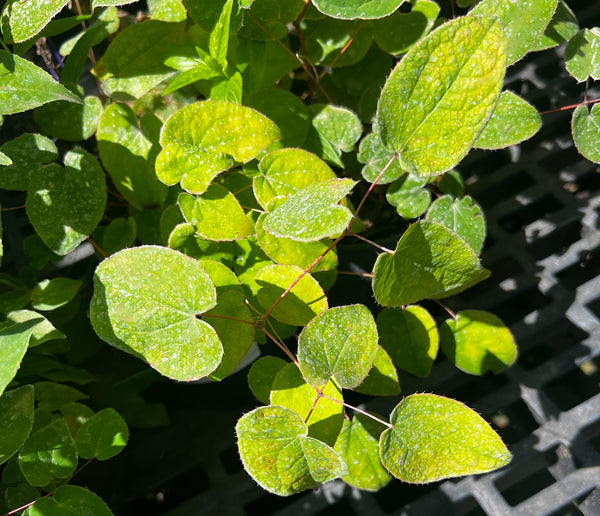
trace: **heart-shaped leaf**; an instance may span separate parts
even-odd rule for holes
[[[391,205],[395,206],[399,215],[404,218],[416,218],[423,214],[429,206],[431,201],[431,192],[425,188],[426,180],[406,174],[404,174],[391,184],[386,193],[386,198]]]
[[[104,172],[94,156],[82,150],[68,151],[64,158],[65,169],[55,163],[45,166],[37,170],[31,177],[26,204],[27,214],[37,233],[51,250],[60,255],[65,255],[73,250],[89,236],[103,217],[106,205],[107,196]]]
[[[252,364],[248,376],[248,384],[252,392],[257,399],[263,403],[269,404],[271,390],[274,379],[277,374],[286,364],[284,360],[278,357],[272,356],[264,356]]]
[[[489,273],[481,267],[478,257],[470,246],[454,232],[437,223],[428,221],[419,221],[408,228],[400,240],[394,254],[384,253],[379,255],[373,270],[373,289],[376,300],[384,306],[404,306],[426,298],[438,299],[462,291],[487,277]]]
[[[448,359],[463,371],[476,375],[481,375],[488,371],[498,374],[512,365],[517,357],[517,348],[513,337],[510,331],[498,317],[488,312],[473,310],[465,310],[456,314],[456,320],[448,319],[440,328],[440,339],[441,347]]]
[[[39,134],[24,133],[2,145],[0,149],[12,162],[10,166],[0,167],[0,187],[7,190],[21,190],[26,191],[29,186],[29,181],[31,176],[37,169],[46,164],[53,162],[58,156],[58,151],[53,141],[46,137]]]
[[[89,514],[96,516],[114,516],[107,505],[99,496],[83,487],[72,485],[64,485],[56,489],[52,497],[44,497],[38,498],[28,511],[30,516],[57,516]]]
[[[103,109],[102,101],[97,96],[88,96],[83,98],[82,104],[61,101],[53,102],[39,107],[34,110],[34,120],[45,134],[64,140],[76,142],[90,138],[96,131]]]
[[[236,104],[219,101],[204,101],[186,106],[169,117],[162,130],[160,140],[163,149],[157,158],[156,167],[157,177],[166,184],[171,185],[181,181],[181,187],[191,193],[202,194],[218,174],[231,167],[236,162],[245,163],[254,158],[271,144],[281,138],[280,131],[274,123],[253,109]]]
[[[595,104],[589,112],[587,106],[582,105],[577,107],[573,113],[572,120],[572,133],[574,141],[578,151],[586,158],[595,163],[600,163],[600,149],[597,142],[600,141],[600,104]]]
[[[8,327],[16,324],[23,323],[34,320],[35,321],[29,342],[29,347],[34,347],[48,341],[58,339],[63,339],[67,337],[64,334],[55,328],[47,319],[37,312],[28,310],[16,310],[6,314],[6,320],[0,323],[0,328]]]
[[[154,246],[145,246],[123,250],[99,264],[94,277],[94,292],[90,308],[90,318],[95,331],[104,340],[113,346],[142,358],[162,374],[171,378],[183,381],[195,380],[208,375],[219,365],[223,352],[222,346],[214,329],[197,317],[216,306],[216,291],[207,274],[196,260],[171,249]]]
[[[465,156],[480,133],[494,110],[501,88],[505,71],[505,40],[501,25],[496,19],[467,16],[447,22],[418,43],[408,52],[388,77],[379,100],[378,121],[381,139],[388,148],[399,154],[401,168],[413,175],[424,177],[438,175],[451,169]],[[449,49],[461,49],[457,53]]]
[[[81,427],[77,433],[75,443],[79,455],[85,459],[97,458],[99,461],[107,460],[118,454],[126,446],[129,436],[129,430],[123,418],[113,408],[107,408],[98,412],[88,419]]]
[[[307,436],[308,430],[302,418],[292,411],[283,407],[273,406],[260,407],[245,415],[237,422],[236,429],[239,452],[245,468],[260,486],[272,493],[287,496],[311,488],[319,486],[346,473],[346,467],[340,456],[333,449],[316,439]]]
[[[331,17],[341,19],[375,19],[387,16],[396,10],[405,0],[313,0],[313,3],[318,10],[324,14]]]
[[[33,387],[29,384],[16,389],[4,392],[0,397],[0,435],[2,435],[0,442],[0,464],[6,462],[12,455],[18,451],[25,442],[32,430],[34,417],[34,408]]]
[[[309,384],[316,387],[325,385],[332,377],[341,388],[354,388],[364,380],[373,364],[378,345],[377,327],[369,309],[363,305],[350,305],[346,306],[333,307],[321,313],[308,323],[300,335],[298,343],[298,362],[302,374]]]
[[[2,352],[0,355],[0,396],[15,376],[28,347],[31,336],[35,330],[37,324],[44,320],[41,316],[38,318],[34,318],[13,324],[8,325],[0,328],[0,348]]]
[[[380,439],[380,457],[383,464],[390,473],[405,482],[414,483],[432,482],[446,478],[486,472],[506,465],[511,459],[511,455],[500,438],[479,415],[458,401],[430,394],[414,394],[406,398],[396,406],[390,417],[390,421],[393,427],[384,431]]]
[[[287,199],[283,204],[267,215],[263,223],[264,230],[276,236],[303,242],[310,242],[337,235],[346,229],[352,218],[352,214],[348,208],[336,204],[350,192],[356,183],[350,179],[332,179],[312,183]]]
[[[365,164],[361,172],[363,177],[370,182],[374,182],[387,164],[392,160],[394,153],[390,151],[384,146],[378,132],[370,133],[361,141],[357,158],[360,162]],[[383,174],[378,180],[378,184],[387,184],[399,178],[404,172],[401,168],[397,159],[391,163]]]

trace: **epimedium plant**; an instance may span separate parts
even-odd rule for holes
[[[80,402],[94,374],[64,362],[64,354],[74,343],[59,329],[66,319],[88,317],[71,310],[73,301],[90,299],[89,318],[96,334],[108,344],[143,361],[164,376],[177,381],[222,380],[234,372],[256,343],[264,350],[248,372],[249,388],[263,405],[240,417],[236,427],[238,449],[246,471],[267,491],[286,496],[338,478],[364,490],[379,490],[394,477],[412,484],[489,471],[507,464],[512,457],[500,438],[479,415],[458,401],[429,393],[406,395],[388,416],[367,412],[344,401],[345,391],[386,397],[400,394],[397,367],[417,376],[428,376],[440,347],[449,360],[468,374],[499,373],[514,362],[518,353],[512,334],[497,316],[480,310],[464,310],[438,322],[421,303],[460,293],[490,275],[479,259],[486,233],[483,210],[465,191],[457,166],[472,148],[501,149],[532,137],[542,124],[540,114],[526,101],[502,86],[507,68],[530,52],[566,43],[566,68],[579,83],[599,77],[598,28],[580,30],[572,12],[563,0],[437,2],[392,0],[149,0],[135,17],[117,9],[128,1],[92,0],[87,10],[69,11],[66,0],[8,0],[1,14],[0,111],[9,124],[14,113],[31,112],[39,132],[20,132],[0,147],[0,188],[26,195],[24,209],[33,231],[22,242],[29,263],[18,275],[2,274],[0,341],[0,456],[4,510],[38,515],[92,506],[97,514],[111,514],[98,495],[69,483],[80,458],[106,460],[118,453],[128,440],[128,424],[112,407],[94,411]],[[381,252],[367,276],[378,308],[375,312],[350,294],[346,305],[330,306],[327,293],[338,281],[338,243],[355,237]],[[93,243],[99,261],[92,282],[46,275],[46,264],[76,251],[86,241]],[[599,163],[597,109],[588,110],[586,100],[573,111],[573,137],[584,157]],[[401,228],[392,250],[382,245],[381,228]],[[45,67],[24,58],[35,45]],[[85,70],[91,61],[94,81]]]

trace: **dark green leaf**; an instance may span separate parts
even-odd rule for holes
[[[401,391],[396,370],[390,357],[382,347],[378,346],[373,366],[364,381],[358,386],[353,389],[356,391],[365,394],[376,396],[393,396],[399,394]]]
[[[595,104],[589,112],[587,106],[582,105],[577,107],[573,113],[572,118],[572,131],[573,139],[578,151],[586,158],[595,163],[600,163],[600,147],[597,145],[600,140],[600,104]]]
[[[27,350],[29,342],[37,324],[44,319],[40,318],[35,318],[0,328],[0,348],[2,351],[0,354],[0,396],[14,377]]]
[[[6,462],[12,455],[18,451],[25,442],[31,432],[33,424],[34,412],[33,387],[30,384],[25,386],[5,392],[0,396],[0,435],[2,435],[2,439],[0,439],[0,464]]]
[[[257,399],[263,403],[268,404],[270,401],[270,395],[273,382],[276,375],[286,364],[284,360],[278,357],[272,356],[266,356],[259,359],[252,365],[248,374],[248,384],[252,392]]]
[[[29,516],[114,516],[109,508],[101,498],[86,488],[73,485],[65,485],[58,488],[54,493],[52,497],[44,497],[37,499],[33,505],[29,509]]]
[[[42,311],[51,311],[63,306],[73,299],[83,284],[81,281],[67,278],[56,278],[52,279],[47,279],[43,280],[36,285],[32,291],[31,300],[33,308]]]
[[[129,430],[123,418],[112,408],[106,408],[96,413],[83,424],[76,435],[75,445],[78,453],[82,458],[87,459],[96,458],[101,461],[109,459],[116,455],[126,446],[129,436]]]
[[[39,134],[24,133],[0,146],[0,150],[8,156],[12,162],[11,166],[0,167],[0,187],[7,190],[27,190],[29,186],[29,181],[31,176],[37,169],[46,164],[53,162],[58,156],[58,151],[55,144],[48,138]]]

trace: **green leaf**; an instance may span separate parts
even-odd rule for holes
[[[428,0],[417,0],[413,2],[413,7],[409,13],[395,12],[392,15],[372,23],[372,28],[375,41],[383,50],[394,55],[398,56],[409,50],[413,45],[419,41],[433,28],[434,24],[437,19],[440,12],[440,8],[435,2]]]
[[[154,169],[154,161],[160,149],[158,141],[162,123],[157,117],[151,114],[144,114],[138,119],[131,108],[125,104],[115,104],[110,105],[104,112],[99,122],[97,138],[100,157],[104,166],[116,187],[129,203],[140,209],[160,205],[165,201],[168,188],[157,179]]]
[[[62,408],[62,406],[88,398],[88,396],[80,391],[70,386],[55,382],[44,381],[34,383],[34,392],[35,398],[39,403],[39,407],[53,412]]]
[[[6,51],[0,49],[0,115],[11,114],[29,110],[47,103],[59,100],[77,103],[81,103],[82,99],[58,83],[47,73],[32,63]],[[27,5],[38,5],[31,1],[27,1]],[[19,4],[19,0],[13,0],[13,4]]]
[[[2,11],[1,18],[2,33],[6,43],[14,43],[24,41],[34,36],[44,28],[56,14],[58,14],[68,2],[68,0],[53,0],[41,2],[33,1],[8,0]]]
[[[16,374],[22,360],[27,350],[30,338],[35,329],[36,324],[40,322],[42,318],[34,319],[28,320],[4,327],[0,328],[0,396],[10,383]]]
[[[534,47],[541,37],[553,16],[556,9],[558,0],[529,0],[517,2],[510,0],[483,0],[471,11],[470,15],[489,17],[497,17],[501,23],[507,40],[507,65],[512,64],[523,57],[526,53]]]
[[[351,19],[374,19],[386,17],[395,11],[405,0],[313,0],[314,6],[322,13],[333,18],[350,20]]]
[[[396,370],[391,359],[385,350],[380,346],[378,346],[373,366],[364,381],[358,386],[354,388],[355,391],[374,396],[393,396],[399,394],[401,391]]]
[[[33,386],[29,385],[25,385],[22,387],[4,392],[0,397],[0,435],[2,435],[0,442],[0,464],[5,462],[20,449],[27,439],[33,427],[34,411]]]
[[[351,152],[362,134],[362,125],[357,115],[347,108],[328,105],[313,105],[308,108],[312,116],[312,123],[306,145],[307,149],[339,167],[344,168],[341,158],[343,152]]]
[[[137,225],[133,217],[124,218],[120,217],[112,220],[104,230],[102,237],[102,242],[101,246],[105,253],[109,256],[127,247],[132,246],[135,241],[137,230]]]
[[[181,72],[169,80],[169,86],[162,92],[163,96],[195,82],[202,80],[206,80],[223,75],[223,72],[220,67],[205,51],[198,47],[195,47],[193,52],[187,47],[182,47],[186,50],[180,51],[174,55],[170,55],[163,60],[164,64]],[[187,55],[186,51],[191,54]]]
[[[29,347],[34,347],[51,340],[67,338],[64,334],[58,330],[44,317],[40,314],[36,312],[28,310],[17,310],[11,312],[6,315],[6,320],[0,323],[0,328],[7,327],[16,324],[34,320],[35,322],[30,338]]]
[[[357,158],[359,162],[365,164],[361,172],[362,176],[369,182],[373,183],[382,171],[385,166],[392,160],[394,153],[388,150],[383,144],[377,132],[371,132],[361,141]],[[397,179],[403,174],[403,170],[399,167],[399,161],[395,159],[379,179],[377,184],[385,184],[390,183]]]
[[[169,247],[197,259],[209,259],[221,262],[228,266],[233,267],[234,261],[232,242],[215,242],[204,239],[196,234],[193,224],[183,223],[175,227],[169,236],[168,243]]]
[[[103,57],[97,64],[94,70],[97,77],[102,83],[102,88],[106,94],[116,100],[126,101],[139,98],[154,87],[174,74],[174,71],[163,64],[161,56],[169,46],[183,44],[185,40],[185,23],[171,23],[152,20],[149,20],[130,25],[116,36],[110,44]]]
[[[588,107],[583,105],[578,106],[573,113],[572,118],[572,133],[574,141],[578,151],[587,159],[595,163],[600,163],[600,149],[597,144],[600,139],[600,105],[595,103],[589,112]]]
[[[327,297],[315,279],[309,274],[304,274],[304,270],[296,266],[270,265],[259,270],[254,279],[259,286],[257,294],[258,301],[265,310],[270,310],[273,305],[278,302],[277,306],[272,310],[271,315],[276,319],[284,323],[297,326],[304,326],[314,317],[328,308]],[[280,296],[302,275],[303,276],[279,303]]]
[[[71,402],[60,407],[60,412],[67,422],[71,435],[75,437],[83,424],[95,414],[88,406],[75,402]]]
[[[470,245],[477,254],[481,252],[486,235],[486,224],[483,211],[479,205],[469,196],[459,199],[454,199],[449,195],[444,195],[436,200],[431,206],[427,214],[427,219],[440,223],[460,236]]]
[[[473,310],[467,310],[456,313],[456,319],[447,319],[440,328],[440,339],[441,347],[448,359],[460,369],[470,374],[481,375],[488,371],[498,374],[514,363],[517,357],[517,348],[513,337],[510,331],[498,317],[488,312]]]
[[[596,80],[600,78],[600,28],[596,27],[591,29],[583,29],[577,32],[569,41],[565,50],[565,61],[567,70],[578,82],[582,82],[591,77]]]
[[[248,218],[234,195],[220,185],[211,184],[203,194],[196,197],[185,193],[179,194],[178,203],[187,222],[194,225],[197,234],[208,240],[217,241],[229,241],[241,239],[253,235],[255,231],[254,226]]]
[[[223,352],[218,336],[212,327],[196,317],[216,306],[216,290],[208,276],[196,260],[171,249],[154,246],[144,246],[121,251],[101,263],[96,270],[94,278],[94,291],[90,308],[90,318],[94,329],[101,338],[113,346],[142,358],[158,371],[168,377],[183,381],[195,380],[208,375],[219,365]]]
[[[550,22],[542,36],[535,46],[531,48],[531,51],[537,51],[544,50],[555,47],[570,40],[579,29],[577,18],[571,9],[566,5],[564,1],[559,0],[557,6],[556,10]]]
[[[242,104],[243,86],[243,79],[241,73],[235,72],[231,77],[227,78],[223,77],[215,78],[213,81],[213,85],[210,90],[209,97],[214,101],[224,101],[236,104]]]
[[[32,292],[31,300],[33,308],[42,311],[51,311],[63,306],[73,299],[83,284],[82,281],[65,278],[55,278],[53,279],[44,279],[35,286]]]
[[[330,308],[318,315],[304,327],[298,341],[298,363],[303,376],[310,386],[319,387],[326,384],[332,377],[341,388],[351,389],[362,383],[372,367],[377,349],[378,334],[374,319],[368,308],[363,305],[349,305]]]
[[[424,188],[427,182],[427,180],[405,174],[391,184],[386,193],[386,198],[389,203],[395,207],[399,215],[404,218],[416,218],[423,214],[429,206],[431,201],[431,193],[428,189]]]
[[[321,392],[329,398],[322,397],[318,398],[316,390],[303,379],[300,371],[294,363],[287,363],[275,376],[271,389],[270,400],[271,404],[285,407],[297,413],[306,423],[308,427],[308,435],[324,442],[329,445],[333,445],[338,435],[342,425],[344,408],[340,402],[343,401],[341,391],[332,381],[323,386]]]
[[[510,146],[530,138],[539,130],[542,124],[540,114],[532,105],[510,91],[504,91],[501,95],[492,116],[482,132],[474,143],[474,147],[485,149],[498,149]]]
[[[393,428],[387,429],[380,435],[380,457],[383,464],[390,473],[404,482],[413,483],[433,482],[441,479],[486,472],[506,465],[511,459],[511,455],[500,438],[479,415],[458,401],[430,394],[415,394],[406,398],[396,406],[390,418]]]
[[[187,14],[182,0],[150,0],[148,3],[148,7],[151,19],[169,22],[181,22],[186,20]]]
[[[66,153],[64,160],[65,168],[55,164],[45,166],[37,170],[31,177],[26,203],[27,214],[36,232],[50,249],[60,255],[65,255],[72,251],[91,234],[104,215],[107,197],[104,173],[95,157],[83,150],[73,150]]]
[[[24,133],[0,146],[0,151],[4,152],[12,161],[12,165],[5,167],[0,167],[0,188],[8,190],[21,190],[26,191],[29,186],[29,181],[31,176],[37,169],[46,164],[53,162],[58,156],[58,151],[56,146],[53,141],[46,137],[39,134]]]
[[[92,0],[91,3],[92,10],[93,10],[99,7],[113,6],[117,6],[126,5],[135,2],[135,0]]]
[[[276,375],[286,364],[285,360],[274,356],[264,356],[253,363],[248,374],[248,384],[252,392],[257,399],[263,403],[268,404],[270,401],[270,395],[273,382]]]
[[[278,237],[288,238],[300,242],[311,242],[338,235],[346,229],[352,218],[352,214],[349,209],[338,204],[352,189],[356,183],[349,179],[331,179],[312,183],[290,197],[280,206],[266,216],[263,223],[264,230]]]
[[[403,306],[428,298],[438,299],[462,291],[487,277],[487,271],[481,267],[477,256],[471,247],[460,237],[450,230],[435,222],[421,221],[410,226],[400,240],[394,254],[384,253],[379,255],[373,270],[373,289],[376,300],[384,306]]]
[[[281,39],[287,35],[287,31],[286,24],[280,20],[281,10],[279,6],[281,2],[276,0],[255,0],[244,15],[244,21],[239,31],[239,35],[248,39],[262,41],[277,40]]]
[[[341,478],[349,485],[369,491],[378,491],[387,485],[392,478],[382,464],[379,458],[379,438],[385,426],[369,417],[362,414],[355,414],[352,420],[344,420],[343,426],[334,447],[347,465],[348,473]]]
[[[276,263],[282,265],[294,265],[307,270],[319,257],[329,249],[332,243],[331,239],[324,239],[313,242],[300,242],[285,238],[276,237],[264,231],[262,226],[265,215],[261,214],[256,225],[257,240],[263,251]],[[338,262],[337,255],[333,247],[309,272],[313,273],[319,271],[336,269]]]
[[[310,113],[306,105],[295,95],[288,91],[278,88],[274,88],[265,91],[261,91],[248,100],[247,105],[253,108],[264,115],[275,123],[281,130],[283,137],[280,143],[285,147],[298,147],[303,145],[307,137],[311,121]]]
[[[83,98],[83,102],[79,104],[75,104],[63,101],[59,101],[43,105],[34,110],[34,119],[44,133],[56,138],[75,142],[88,139],[96,132],[103,108],[101,100],[95,96],[88,96]]]
[[[191,18],[197,24],[206,32],[211,32],[214,28],[222,14],[227,0],[185,0],[185,5]],[[240,27],[242,20],[242,11],[236,7],[232,14],[232,18],[230,22],[230,26],[231,32],[236,32]]]
[[[202,194],[218,174],[232,167],[236,161],[244,163],[253,159],[263,150],[280,138],[280,131],[271,121],[252,109],[240,105],[217,101],[205,101],[186,106],[171,116],[165,124],[161,132],[160,141],[163,148],[157,159],[156,166],[157,177],[166,184],[173,185],[180,181],[183,188],[191,193]]]
[[[424,377],[429,375],[438,351],[439,337],[435,321],[427,311],[418,305],[412,305],[404,308],[384,308],[380,313],[377,319],[377,325],[380,335],[380,345],[386,351],[397,366],[417,376]]]
[[[380,98],[378,108],[378,123],[382,142],[390,149],[399,153],[400,167],[411,174],[421,177],[436,176],[453,168],[467,153],[492,114],[499,96],[505,70],[505,39],[500,25],[496,19],[467,16],[447,22],[418,43],[408,52],[388,77]],[[460,48],[461,52],[451,52],[450,48]]]
[[[313,154],[301,149],[279,149],[265,155],[259,163],[259,170],[264,175],[256,175],[253,180],[253,187],[256,198],[263,208],[267,210],[271,200],[276,197],[289,197],[312,183],[337,178],[333,172],[326,163]]]
[[[65,485],[57,488],[52,497],[39,497],[29,509],[29,516],[85,516],[89,515],[98,516],[113,516],[113,514],[103,500],[96,494],[83,487],[72,485]]]
[[[227,70],[227,56],[229,37],[231,13],[232,13],[233,0],[227,0],[220,15],[218,20],[210,34],[209,45],[209,51],[210,55],[216,62],[220,64],[223,70]]]
[[[311,488],[319,486],[346,473],[346,467],[342,459],[332,448],[317,440],[307,436],[308,430],[302,418],[292,411],[283,407],[269,406],[258,408],[243,416],[236,425],[239,452],[245,468],[259,485],[271,493],[286,496]]]
[[[54,479],[64,479],[70,477],[74,472],[77,466],[77,452],[65,419],[61,418],[43,427],[30,436],[19,453],[19,465],[21,470],[29,483],[34,486],[44,486]]]
[[[129,436],[129,430],[123,418],[112,408],[106,408],[96,413],[83,424],[76,435],[75,445],[78,453],[82,458],[87,459],[95,458],[101,461],[109,459],[118,454],[126,446]]]

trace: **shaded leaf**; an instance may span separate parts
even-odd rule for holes
[[[79,104],[62,101],[53,102],[39,107],[34,110],[34,120],[40,127],[44,133],[59,139],[76,142],[90,138],[96,131],[103,108],[101,100],[95,96],[88,96],[83,98],[83,102]]]
[[[103,516],[113,516],[113,514],[103,500],[96,494],[83,487],[72,485],[64,485],[56,489],[52,497],[46,497],[38,498],[35,502],[29,509],[29,516],[82,516],[86,515]]]
[[[357,157],[358,161],[365,164],[361,172],[362,176],[368,181],[372,183],[375,181],[386,165],[391,161],[394,156],[394,152],[388,150],[383,144],[377,132],[371,132],[361,141]],[[398,159],[395,159],[388,167],[379,179],[377,184],[385,184],[390,183],[397,179],[403,174],[403,170],[400,168]]]
[[[600,163],[600,147],[597,145],[600,140],[600,106],[596,103],[589,112],[587,106],[582,105],[577,107],[573,113],[572,118],[572,133],[574,141],[578,151],[587,159],[595,163]]]
[[[77,433],[75,441],[75,445],[78,453],[82,458],[87,459],[95,458],[101,461],[109,459],[121,452],[126,445],[129,437],[129,430],[125,421],[114,409],[109,408],[101,410],[85,421]]]
[[[541,38],[531,50],[538,51],[555,47],[571,39],[579,29],[578,21],[574,13],[564,1],[559,0],[557,6],[556,10],[550,22]]]
[[[248,374],[248,384],[252,392],[257,399],[263,403],[269,404],[270,400],[270,395],[273,381],[278,372],[286,365],[286,361],[278,357],[272,356],[264,356],[252,364]]]
[[[46,164],[53,162],[58,156],[58,151],[53,141],[46,137],[39,134],[23,133],[17,137],[3,144],[0,149],[13,162],[5,167],[0,167],[0,187],[7,190],[27,190],[29,186],[29,181],[31,176],[37,169]]]
[[[390,185],[386,193],[386,199],[391,205],[395,206],[398,213],[402,218],[416,218],[423,214],[429,206],[431,201],[431,192],[425,188],[426,180],[404,174]]]
[[[54,278],[52,279],[44,279],[37,284],[32,291],[31,300],[33,308],[43,311],[51,311],[63,306],[73,299],[84,283],[78,280],[74,280],[67,278]]]
[[[40,314],[36,312],[28,310],[18,310],[10,312],[6,316],[6,320],[0,323],[0,328],[10,326],[14,324],[22,323],[33,320],[35,321],[29,342],[29,347],[34,347],[48,341],[58,339],[64,339],[66,336],[58,330],[44,317]]]
[[[376,396],[393,396],[399,394],[401,391],[396,370],[389,355],[381,346],[378,346],[373,366],[364,381],[358,386],[353,389],[356,391],[365,394]]]
[[[27,439],[33,427],[34,411],[33,386],[25,385],[19,388],[4,392],[0,397],[0,435],[2,435],[0,442],[0,464],[5,462],[20,449]]]
[[[36,325],[44,319],[40,318],[32,319],[0,328],[0,396],[10,383],[16,374],[24,355],[27,350],[30,338],[35,329]]]

